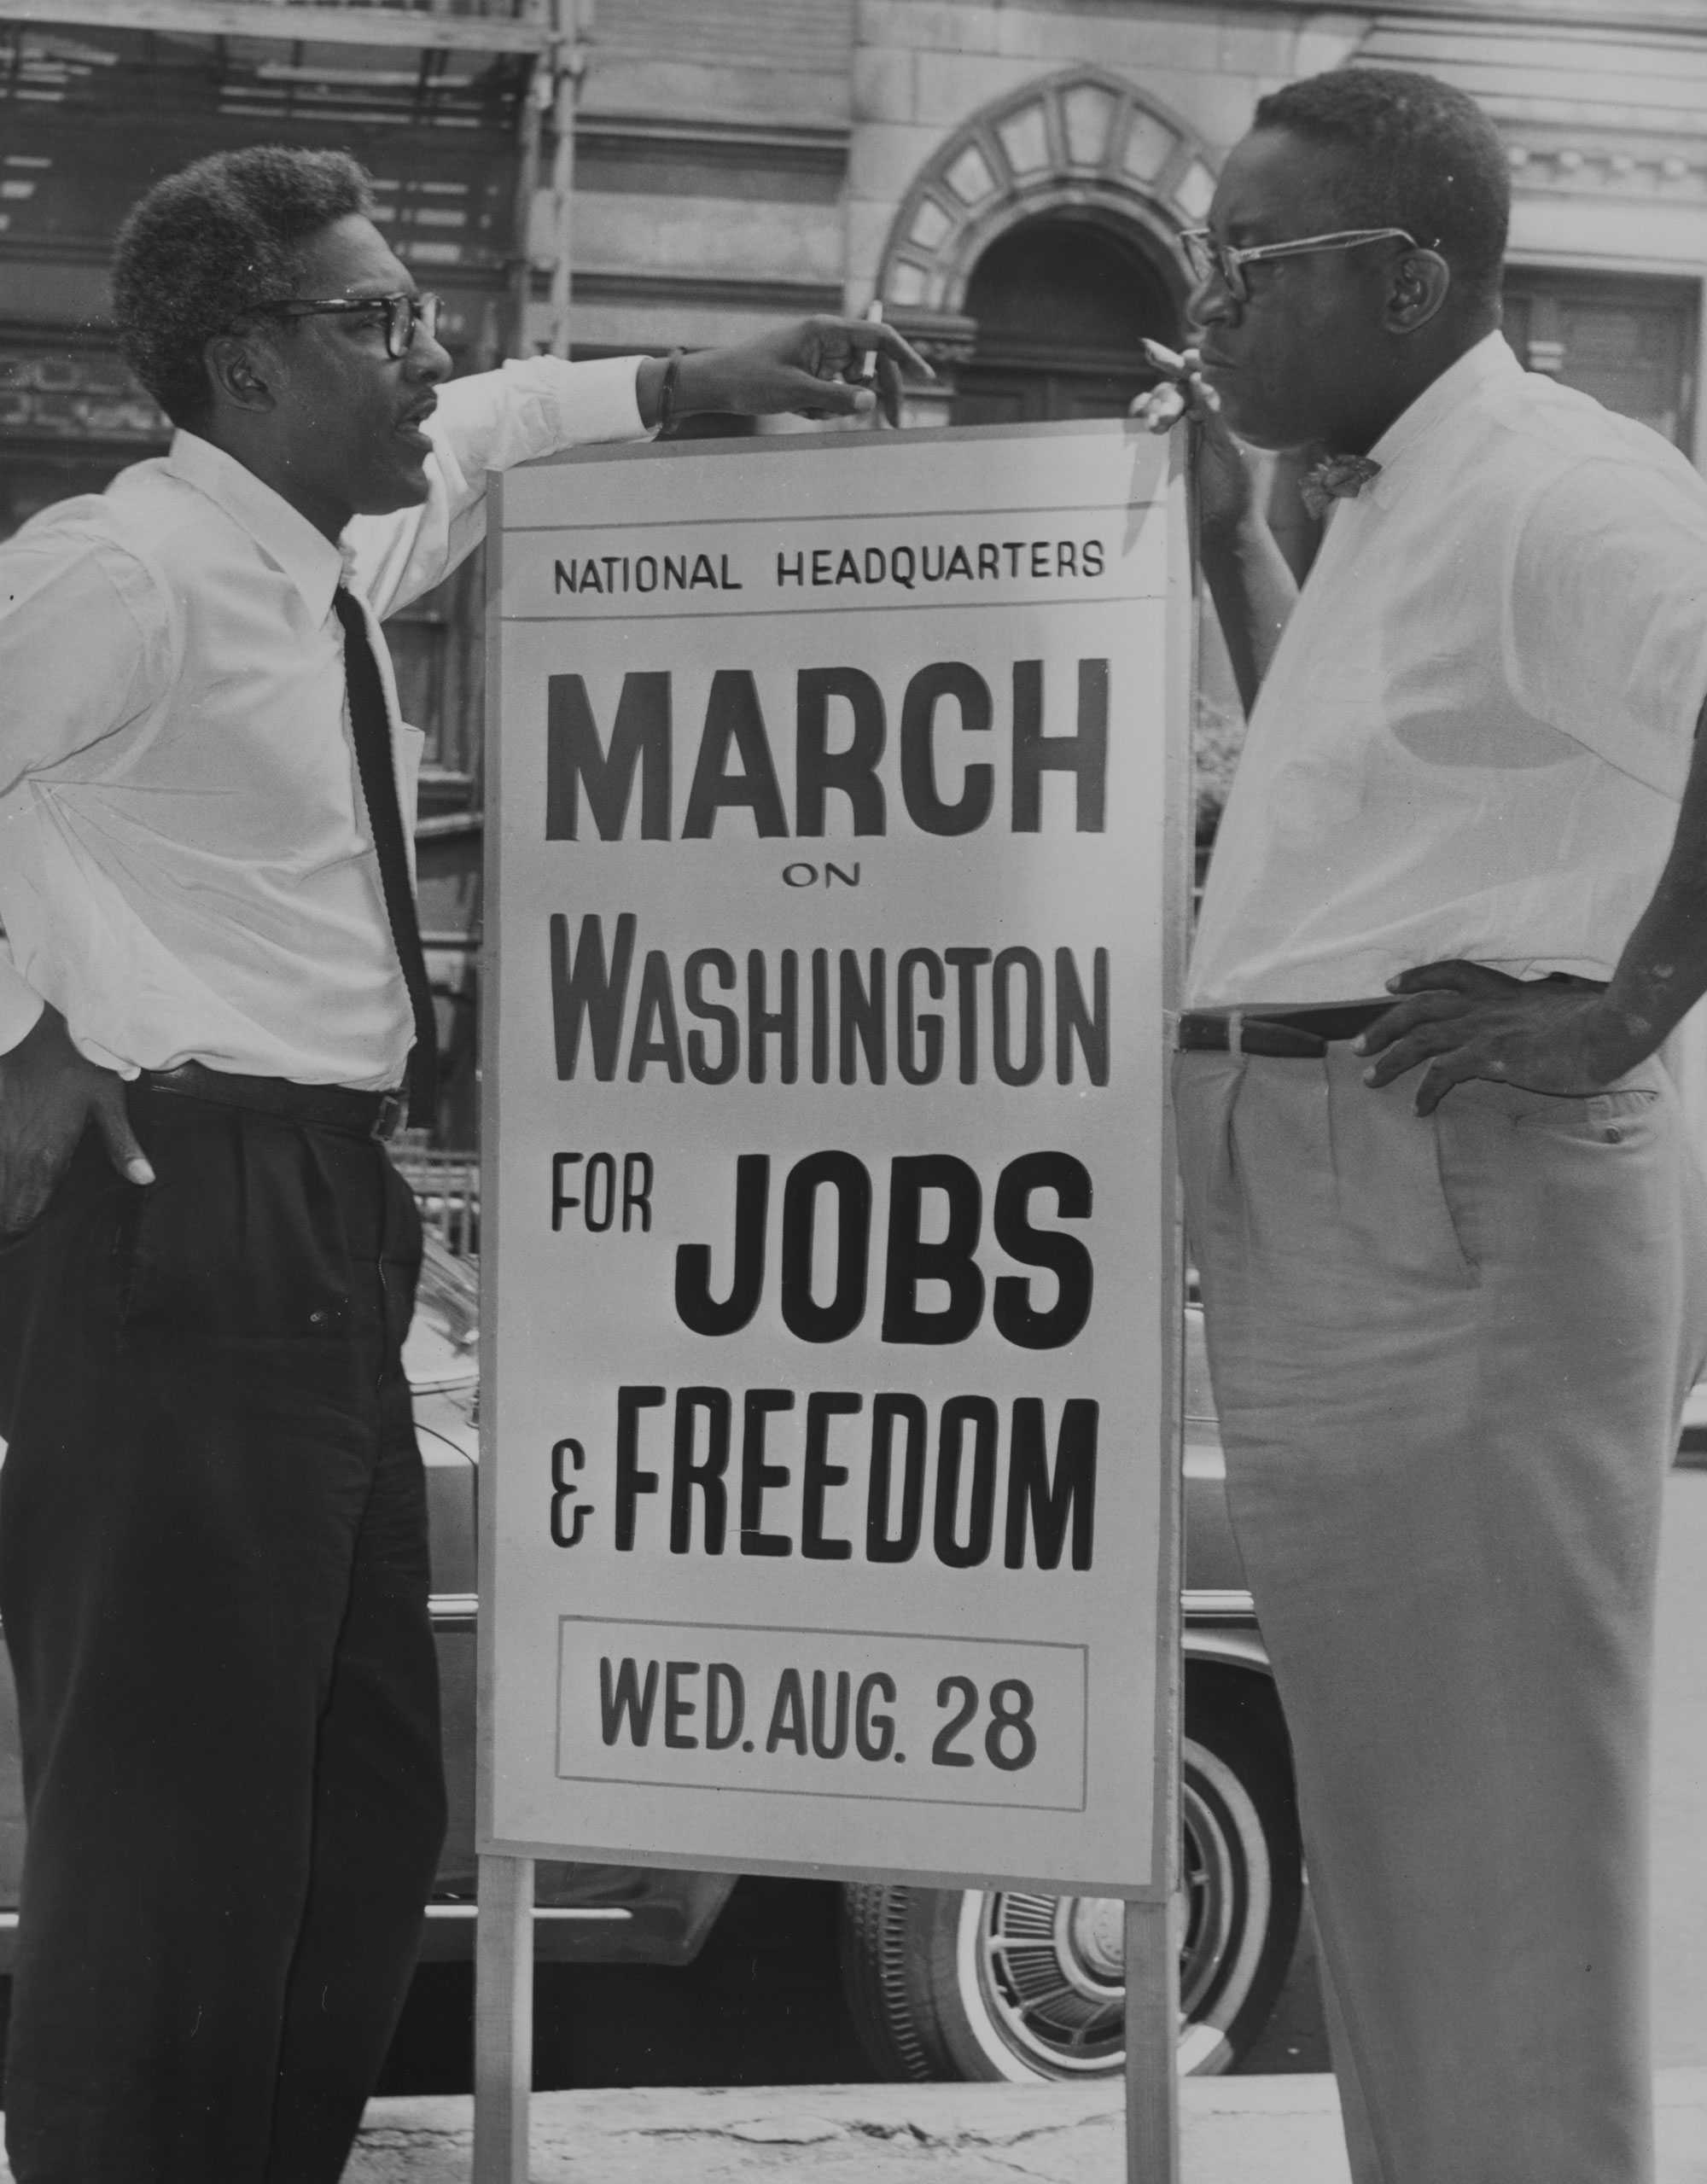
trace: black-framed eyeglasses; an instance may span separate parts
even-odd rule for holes
[[[1346,250],[1383,241],[1398,241],[1413,248],[1419,248],[1412,234],[1395,226],[1337,231],[1250,248],[1238,248],[1219,242],[1207,228],[1188,229],[1179,237],[1195,282],[1199,285],[1217,277],[1234,302],[1248,300],[1250,290],[1244,268],[1252,263],[1325,251]]]
[[[382,323],[387,352],[394,360],[408,355],[418,328],[430,341],[436,337],[442,300],[436,293],[399,292],[375,297],[324,300],[279,299],[250,306],[251,312],[276,315],[291,319],[322,315],[350,316],[366,313]]]

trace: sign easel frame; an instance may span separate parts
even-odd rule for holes
[[[1175,2058],[1178,2026],[1180,1719],[1182,1692],[1178,1607],[1181,1576],[1180,1424],[1182,1277],[1171,1116],[1163,1119],[1159,1348],[1162,1378],[1156,1720],[1155,1829],[1151,1885],[1125,1893],[1127,2171],[1133,2184],[1176,2184],[1180,2127]],[[495,1841],[492,1823],[492,1733],[495,1667],[483,1617],[480,1669],[481,1855],[476,1951],[475,2184],[526,2184],[531,2081],[533,1855],[588,1855],[585,1847]],[[1196,684],[1196,619],[1184,463],[1176,450],[1167,483],[1166,807],[1162,832],[1162,981],[1164,1007],[1154,1036],[1167,1042],[1183,984],[1191,850],[1190,724]],[[488,808],[502,815],[504,541],[501,482],[488,553]],[[494,1084],[504,987],[503,825],[488,830],[489,889],[483,1045],[486,1085]],[[838,452],[857,460],[858,441],[841,435],[789,436],[758,443],[685,443],[641,451],[580,451],[573,461],[668,462],[686,456],[739,461],[832,443]],[[488,1436],[501,1433],[492,1357],[499,1302],[490,1283],[481,1336]],[[650,1859],[632,1861],[800,1872],[801,1866],[708,1855]],[[494,1599],[498,1564],[493,1525],[481,1527],[481,1589],[483,1600]],[[1011,437],[1003,429],[908,434],[909,442]],[[496,1102],[487,1098],[481,1142],[488,1163],[498,1158]],[[858,1879],[893,1877],[865,1869],[813,1865],[818,1876]],[[996,1878],[984,1873],[936,1875],[947,1885],[970,1885]],[[1108,427],[1028,428],[1031,436],[1108,430]],[[494,1255],[495,1205],[483,1212],[489,1266]]]

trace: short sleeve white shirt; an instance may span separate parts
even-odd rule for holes
[[[1376,998],[1397,972],[1429,961],[1464,957],[1528,978],[1558,970],[1605,979],[1652,893],[1670,845],[1707,682],[1707,482],[1660,436],[1521,366],[1497,333],[1459,359],[1401,416],[1371,452],[1382,469],[1356,498],[1336,503],[1323,545],[1264,681],[1216,843],[1187,986],[1191,1006],[1305,1004]]]

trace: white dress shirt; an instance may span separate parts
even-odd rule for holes
[[[575,443],[640,437],[634,358],[575,364],[541,358],[446,385],[432,421],[428,501],[391,516],[356,518],[337,546],[253,474],[208,442],[179,431],[166,455],[126,469],[105,492],[50,507],[0,548],[0,908],[14,962],[0,958],[0,1052],[18,1043],[50,1000],[85,1055],[128,1075],[194,1059],[218,1069],[376,1089],[399,1082],[412,1037],[411,1011],[390,931],[350,741],[336,585],[347,576],[366,607],[389,713],[403,811],[412,812],[422,737],[399,719],[387,650],[372,624],[436,585],[481,539],[486,473]]]
[[[1459,358],[1400,417],[1371,452],[1382,470],[1357,498],[1340,501],[1263,684],[1214,853],[1187,982],[1191,1006],[1325,1003],[1379,997],[1391,976],[1428,961],[1464,957],[1526,978],[1557,970],[1606,979],[1652,892],[1670,845],[1707,681],[1707,483],[1658,435],[1521,366],[1498,334]]]

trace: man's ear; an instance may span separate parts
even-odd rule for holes
[[[204,345],[203,356],[215,400],[249,412],[268,411],[276,406],[276,393],[271,384],[269,358],[253,337],[228,333],[213,336]]]
[[[1451,271],[1443,257],[1433,249],[1417,248],[1407,252],[1395,263],[1384,321],[1389,331],[1401,335],[1413,333],[1428,324],[1444,307],[1451,285]]]

